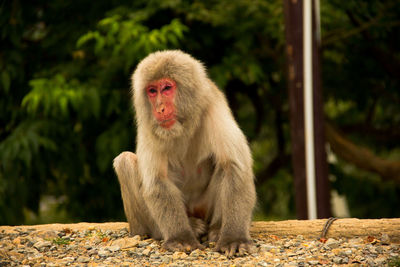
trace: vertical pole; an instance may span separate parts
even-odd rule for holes
[[[303,83],[304,74],[303,67],[303,51],[303,4],[311,4],[306,2],[311,0],[283,0],[284,5],[286,45],[288,86],[292,155],[292,160],[295,194],[296,214],[298,219],[308,219],[308,213],[307,200],[305,148],[305,139],[307,135],[305,129],[305,120],[304,116],[305,110]],[[320,56],[319,11],[319,4],[318,0],[313,0],[314,8],[311,33],[312,47],[312,99],[313,105],[305,105],[312,108],[314,140],[314,159],[315,165],[313,169],[316,182],[316,186],[317,218],[326,218],[331,216],[330,201],[330,193],[328,175],[328,167],[326,159],[322,92],[320,68]]]
[[[313,102],[313,86],[312,41],[313,37],[312,32],[312,0],[304,0],[303,5],[303,50],[304,59],[303,63],[304,65],[303,69],[304,81],[304,108],[305,128],[304,126],[305,134],[305,148],[307,187],[307,197],[308,219],[317,219],[316,189],[315,175],[314,134]]]
[[[303,97],[303,50],[302,15],[303,1],[299,0],[283,0],[284,6],[285,28],[286,45],[287,67],[289,106],[290,126],[293,174],[295,191],[295,197],[296,213],[297,219],[307,219],[307,195],[306,186],[305,163],[304,150],[305,152],[304,141],[304,119],[303,112],[304,108]]]
[[[328,178],[328,166],[326,157],[325,144],[324,118],[323,109],[323,92],[321,79],[320,48],[321,41],[320,32],[320,23],[319,0],[313,0],[314,5],[313,8],[313,46],[313,79],[314,125],[315,168],[317,208],[317,214],[318,218],[327,218],[332,217],[330,201],[330,186]]]

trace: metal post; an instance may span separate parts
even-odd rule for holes
[[[317,219],[316,191],[315,172],[314,137],[313,103],[313,87],[312,42],[313,35],[312,34],[312,0],[304,0],[303,5],[303,23],[304,31],[303,29],[304,38],[303,36],[304,62],[303,72],[304,78],[304,102],[305,140],[305,147],[307,187],[307,197],[308,219]]]

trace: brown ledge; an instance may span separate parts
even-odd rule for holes
[[[338,219],[333,222],[327,233],[326,238],[344,238],[365,237],[369,236],[379,238],[384,234],[388,236],[391,242],[400,243],[400,218],[388,219],[364,219],[346,218],[344,219]],[[294,237],[300,235],[307,239],[319,239],[327,219],[319,219],[317,220],[297,220],[275,221],[260,221],[252,223],[251,232],[252,236],[257,236],[264,237],[275,236],[279,238],[288,237]],[[35,225],[13,226],[0,226],[0,233],[3,232],[13,231],[17,228],[23,229],[34,229],[38,231],[48,231],[52,230],[59,231],[68,228],[72,230],[85,230],[89,229],[110,230],[116,230],[124,228],[128,228],[128,224],[124,222],[114,222],[112,223],[86,223],[64,224],[51,224]]]

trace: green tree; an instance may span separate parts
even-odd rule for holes
[[[16,224],[25,222],[24,210],[38,211],[39,201],[44,195],[65,196],[61,208],[66,209],[71,221],[86,220],[90,221],[119,220],[124,218],[118,183],[112,169],[112,159],[123,150],[134,150],[135,129],[130,99],[130,76],[137,63],[150,52],[163,49],[182,49],[200,59],[208,66],[210,75],[225,92],[235,116],[250,141],[254,154],[261,211],[272,217],[285,218],[293,217],[293,188],[291,175],[289,130],[285,64],[285,46],[282,1],[251,0],[189,1],[182,0],[152,1],[81,1],[74,3],[59,0],[24,3],[20,0],[9,0],[0,4],[0,211],[0,224]],[[339,192],[347,196],[353,214],[360,217],[399,216],[400,192],[397,176],[384,175],[379,167],[370,169],[345,157],[348,147],[337,147],[338,136],[352,145],[355,155],[367,147],[371,162],[392,160],[395,167],[399,157],[400,110],[399,69],[399,30],[400,8],[395,0],[366,2],[329,0],[321,1],[323,54],[322,61],[326,116],[333,131],[329,141],[333,151],[330,162],[333,185]],[[384,209],[376,208],[386,202]]]

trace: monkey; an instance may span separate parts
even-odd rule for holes
[[[215,242],[215,249],[229,257],[251,253],[254,248],[250,235],[250,228],[253,210],[256,203],[256,195],[253,170],[253,162],[248,142],[234,118],[223,93],[208,76],[204,64],[181,50],[165,50],[152,53],[143,59],[137,66],[132,76],[132,99],[137,124],[136,153],[124,151],[114,159],[113,164],[120,185],[124,209],[132,235],[149,235],[155,239],[163,239],[163,248],[172,251],[188,251],[205,248],[198,239],[203,235],[207,237],[209,242]]]

